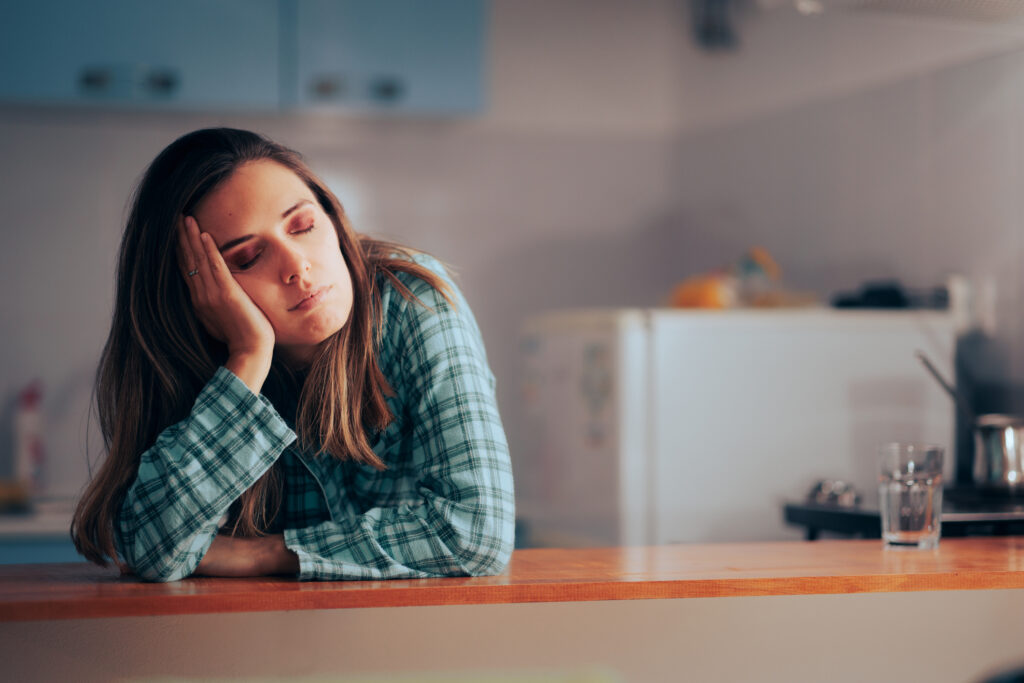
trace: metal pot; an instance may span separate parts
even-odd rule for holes
[[[1009,492],[1024,491],[1024,417],[999,414],[984,414],[977,417],[974,425],[975,441],[975,450],[973,476],[975,484],[979,487]]]

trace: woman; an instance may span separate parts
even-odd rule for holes
[[[214,576],[295,575],[302,579],[358,579],[497,574],[505,568],[513,546],[514,504],[510,462],[481,338],[468,306],[436,259],[353,231],[338,200],[294,152],[248,131],[210,128],[187,134],[170,145],[152,162],[135,193],[120,250],[114,317],[97,376],[97,404],[108,455],[79,502],[72,524],[72,538],[83,556],[104,566],[108,558],[147,580],[172,581],[194,574]]]

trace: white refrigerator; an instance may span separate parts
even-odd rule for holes
[[[877,502],[875,463],[877,445],[890,440],[922,440],[946,447],[946,480],[952,482],[954,413],[953,401],[926,372],[914,354],[920,349],[951,376],[956,334],[955,315],[933,311],[856,311],[815,308],[786,310],[696,311],[669,309],[628,309],[554,312],[527,320],[521,339],[521,394],[525,437],[516,454],[517,506],[525,545],[548,546],[644,545],[701,542],[798,539],[802,531],[784,525],[781,508],[786,501],[802,500],[817,479],[839,479],[855,485],[869,507]]]

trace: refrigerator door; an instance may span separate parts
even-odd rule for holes
[[[946,446],[947,481],[951,481],[953,410],[950,399],[925,372],[913,354],[920,348],[946,368],[952,367],[954,327],[952,316],[931,312],[857,312],[814,309],[801,311],[698,312],[658,311],[651,313],[650,364],[651,478],[649,482],[654,513],[649,543],[661,543],[797,539],[801,532],[784,526],[781,510],[784,500],[801,500],[816,479],[829,478],[853,482],[869,504],[877,499],[875,467],[878,444],[894,440],[923,440]]]
[[[526,325],[521,340],[523,371],[521,382],[525,425],[524,448],[513,454],[517,494],[517,508],[526,545],[591,546],[645,543],[649,536],[648,456],[647,315],[640,311],[608,310],[553,314],[532,319]]]

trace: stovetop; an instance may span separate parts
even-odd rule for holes
[[[994,492],[964,487],[944,489],[942,519],[944,536],[1024,534],[1024,495],[1010,495],[1004,492]],[[877,500],[869,500],[856,507],[847,507],[831,504],[820,504],[806,501],[786,503],[783,507],[784,519],[790,525],[806,527],[808,539],[816,538],[821,530],[872,537],[880,537],[880,516]]]
[[[952,501],[960,505],[968,506],[985,507],[1009,505],[1017,505],[1024,506],[1024,489],[1011,490],[990,488],[982,488],[974,486],[954,486],[945,488],[943,492],[944,500]]]
[[[1011,492],[1003,490],[961,486],[946,488],[943,492],[943,519],[952,521],[956,519],[971,520],[1019,519],[1024,519],[1024,495],[1021,491]]]

